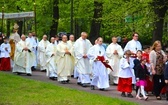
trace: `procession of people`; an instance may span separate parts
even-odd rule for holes
[[[136,92],[135,98],[147,100],[150,99],[147,93],[150,91],[155,95],[157,100],[161,100],[161,92],[165,93],[168,101],[168,71],[167,54],[162,50],[161,41],[155,41],[151,47],[146,47],[142,46],[138,40],[139,34],[134,32],[132,36],[132,40],[128,42],[123,49],[120,44],[116,43],[118,42],[117,36],[112,37],[112,41],[105,50],[103,43],[103,37],[98,37],[95,42],[93,46],[89,40],[87,32],[81,32],[81,36],[75,41],[74,35],[69,35],[69,37],[65,34],[62,35],[61,39],[56,35],[55,37],[51,37],[49,42],[47,36],[48,35],[43,35],[42,39],[39,43],[35,33],[29,32],[27,37],[23,33],[20,38],[15,28],[14,32],[10,38],[4,37],[0,36],[0,70],[7,71],[11,70],[18,75],[26,74],[28,76],[33,76],[33,71],[38,69],[42,72],[46,72],[46,76],[50,79],[59,82],[63,84],[68,84],[71,80],[72,77],[76,78],[76,83],[83,87],[90,87],[92,91],[97,88],[102,91],[106,90],[110,87],[111,83],[117,85],[117,89],[121,94],[122,97],[127,97],[132,98],[135,96],[131,93],[135,88]],[[151,48],[151,50],[147,52],[147,48]],[[161,91],[165,88],[165,92]]]

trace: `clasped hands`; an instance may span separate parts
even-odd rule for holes
[[[87,57],[86,53],[84,56],[83,54],[83,58],[87,58]]]
[[[71,55],[71,54],[68,49],[65,49],[65,54],[67,54]]]
[[[5,50],[8,51],[8,48],[6,46]]]
[[[114,50],[113,54],[115,55],[119,55],[118,54],[117,50]]]
[[[26,47],[22,49],[25,51],[32,52]]]
[[[26,47],[24,48],[22,49],[26,51],[30,50]]]

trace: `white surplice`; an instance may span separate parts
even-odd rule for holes
[[[110,73],[110,76],[112,76],[113,80],[112,79],[113,83],[118,84],[118,78],[119,66],[120,60],[123,56],[123,49],[122,48],[119,44],[115,43],[117,44],[112,43],[107,47],[106,51],[106,55],[109,61],[109,63],[113,70],[114,71]],[[115,49],[118,53],[119,54],[114,54]]]
[[[9,43],[4,44],[6,43],[2,43],[0,47],[1,48],[0,51],[1,51],[0,54],[0,58],[6,58],[10,57],[11,48]],[[4,49],[7,48],[7,50]]]
[[[29,37],[25,39],[27,40],[26,41],[30,43],[32,47],[32,50],[35,56],[35,58],[37,58],[36,52],[37,44],[34,37]],[[37,63],[36,59],[35,59],[33,63],[33,66],[36,67],[37,67]]]
[[[72,45],[64,42],[60,42],[57,46],[57,66],[58,70],[57,71],[58,77],[58,81],[64,81],[68,80],[68,76],[69,78],[72,74],[74,67],[74,62],[75,64],[74,59],[74,54]],[[65,54],[65,51],[67,50],[72,54]]]
[[[135,55],[138,50],[142,50],[142,46],[140,42],[138,41],[136,41],[132,39],[132,40],[129,41],[126,45],[124,49],[124,52],[128,50],[129,50],[134,53],[135,53]]]
[[[74,78],[76,78],[80,75],[79,74],[77,70],[76,66],[74,66],[74,71],[73,72]],[[69,41],[66,42],[71,45],[73,49],[73,53],[74,51],[74,43],[76,42],[72,42],[70,39]],[[76,58],[74,62],[75,64],[76,60]]]
[[[38,47],[39,41],[37,37],[33,37],[35,41],[36,47],[34,48],[34,52],[36,57],[35,66],[37,66],[39,64],[38,59]]]
[[[87,39],[84,40],[80,37],[81,38],[77,39],[74,45],[74,49],[76,62],[76,68],[79,74],[78,81],[79,82],[83,83],[81,84],[86,83],[90,83],[90,82],[91,66],[88,58],[83,58],[84,55],[87,54],[88,51],[92,46],[91,42]]]
[[[32,51],[32,47],[30,43],[26,41],[22,41],[22,40],[18,42],[16,46],[16,50],[14,58],[14,63],[15,63],[13,68],[13,72],[28,73],[32,74],[30,73],[32,73],[31,68],[33,65],[35,58],[35,56],[33,52]],[[23,48],[24,48],[27,47],[31,52],[23,50]]]
[[[132,84],[135,84],[137,82],[135,80],[135,76],[133,66],[134,68],[134,61],[133,63],[134,58],[129,58],[129,63],[128,63],[126,58],[123,57],[120,61],[120,68],[119,72],[118,77],[124,78],[128,78],[132,77]]]
[[[57,77],[57,67],[56,63],[57,57],[56,55],[57,49],[56,45],[54,43],[50,43],[50,45],[49,43],[46,49],[47,61],[47,71],[46,75],[50,77]],[[51,55],[54,54],[54,56]]]
[[[103,56],[107,61],[105,49],[102,45],[96,44],[98,45],[95,45],[89,49],[88,54],[89,59],[93,61],[93,65],[92,68],[93,66],[92,74],[93,72],[93,76],[92,80],[91,85],[97,86],[99,88],[108,88],[109,86],[109,80],[108,73],[107,69],[101,61],[95,61],[93,60],[96,60],[97,56]]]
[[[47,46],[51,43],[47,40],[45,42],[43,39],[39,42],[38,47],[38,61],[40,66],[40,70],[45,70],[46,69],[47,71],[46,63],[47,65],[47,61],[46,50]]]

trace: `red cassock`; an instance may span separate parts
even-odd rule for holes
[[[117,90],[121,92],[126,92],[131,93],[132,91],[132,77],[128,78],[123,78],[119,77],[119,82],[118,83]]]
[[[113,71],[112,67],[106,62],[105,63],[105,59],[104,56],[97,56],[97,60],[101,61],[103,63],[105,67],[111,69]]]
[[[11,70],[10,57],[6,58],[1,58],[0,69],[2,71],[10,71]]]
[[[149,76],[146,77],[147,86],[145,86],[145,91],[148,92],[150,91],[151,93],[153,90],[153,84],[152,79],[151,81]]]

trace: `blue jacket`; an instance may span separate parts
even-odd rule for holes
[[[165,80],[168,80],[168,60],[165,64],[164,76]]]

